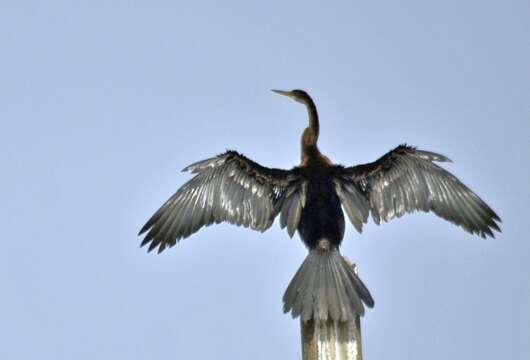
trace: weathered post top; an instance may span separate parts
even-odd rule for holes
[[[362,353],[360,323],[359,317],[354,321],[340,322],[329,320],[324,322],[311,320],[305,323],[301,320],[302,346],[302,356],[303,360],[362,360]]]

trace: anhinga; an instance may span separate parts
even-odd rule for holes
[[[283,299],[285,312],[291,311],[293,317],[300,316],[304,319],[349,321],[355,315],[364,313],[364,304],[372,308],[374,303],[369,291],[339,252],[345,229],[344,210],[354,227],[360,232],[370,213],[376,224],[419,210],[430,211],[474,234],[484,237],[494,236],[492,230],[500,231],[498,224],[502,221],[493,210],[473,192],[450,173],[434,163],[451,161],[445,156],[406,145],[400,145],[372,163],[348,167],[334,164],[318,150],[319,121],[315,103],[304,90],[272,91],[287,96],[305,105],[309,116],[309,126],[304,130],[301,140],[301,164],[290,170],[275,169],[264,167],[234,151],[228,151],[218,156],[194,163],[184,169],[196,175],[171,196],[141,229],[140,234],[146,234],[141,245],[149,244],[149,252],[157,247],[160,252],[205,226],[224,221],[264,232],[271,226],[276,216],[280,216],[280,226],[292,237],[297,230],[310,253],[288,286]]]

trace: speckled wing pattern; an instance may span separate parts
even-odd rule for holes
[[[368,209],[377,225],[382,221],[387,222],[408,213],[420,210],[427,212],[432,211],[439,216],[463,228],[470,233],[479,235],[484,238],[488,236],[494,237],[493,230],[500,231],[499,224],[501,220],[493,210],[471,190],[453,175],[433,162],[451,162],[445,156],[432,152],[420,150],[407,145],[400,145],[373,163],[344,168],[339,179],[337,179],[338,194],[345,209],[356,228],[360,231],[367,220]],[[362,193],[365,199],[359,198]]]
[[[367,222],[370,209],[369,204],[362,189],[358,184],[351,182],[349,176],[342,176],[338,179],[334,179],[335,186],[335,190],[339,198],[343,208],[351,222],[359,233],[361,233],[363,224]]]
[[[196,175],[186,183],[172,196],[163,204],[141,229],[139,235],[146,233],[141,246],[149,244],[149,251],[158,247],[158,252],[174,245],[181,239],[187,237],[204,226],[225,221],[234,224],[260,231],[264,231],[272,225],[275,217],[282,209],[283,199],[295,174],[291,171],[263,167],[235,151],[228,151],[218,156],[200,161],[186,167],[183,171],[189,171]],[[294,219],[289,221],[289,229],[292,229],[292,223],[299,215],[294,214]],[[293,217],[286,212],[286,217]]]
[[[280,228],[287,228],[288,235],[292,238],[298,227],[303,207],[305,206],[306,196],[307,182],[303,181],[299,182],[292,182],[281,202]]]

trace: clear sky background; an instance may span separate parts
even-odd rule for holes
[[[365,359],[529,359],[530,347],[530,225],[528,220],[530,196],[530,4],[527,0],[357,1],[45,1],[3,2],[0,8],[0,133],[2,251],[0,255],[0,359],[300,359],[299,323],[282,313],[281,296],[307,252],[297,235],[292,240],[276,225],[264,234],[224,224],[205,229],[158,256],[139,248],[138,230],[150,216],[190,175],[178,171],[188,164],[233,147],[266,166],[290,168],[299,162],[299,137],[307,122],[304,107],[270,92],[270,88],[304,88],[313,95],[321,116],[320,149],[334,161],[348,165],[372,161],[403,141],[447,155],[455,162],[446,166],[490,204],[503,219],[503,232],[495,239],[481,240],[430,214],[410,215],[378,227],[371,220],[360,237],[348,223],[342,252],[358,265],[361,274],[377,303],[362,320]]]

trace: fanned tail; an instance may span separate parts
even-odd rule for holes
[[[342,321],[349,321],[354,319],[356,315],[364,315],[364,308],[363,303],[370,308],[374,306],[374,301],[369,291],[354,271],[353,267],[340,253],[337,248],[327,249],[317,248],[310,251],[289,285],[283,297],[284,307],[284,312],[291,312],[293,318],[301,316],[302,321],[315,320],[325,321],[329,320]]]

